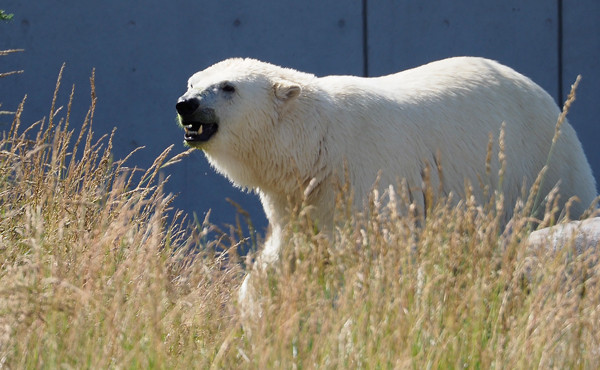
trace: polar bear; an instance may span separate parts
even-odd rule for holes
[[[312,208],[311,216],[320,225],[327,225],[333,218],[335,191],[334,182],[349,182],[355,194],[354,203],[358,209],[376,181],[378,186],[395,185],[404,179],[412,200],[423,210],[426,202],[423,185],[424,169],[441,161],[443,179],[438,179],[436,171],[430,171],[431,181],[446,195],[463,196],[466,183],[471,184],[481,202],[480,184],[502,185],[509,215],[524,185],[531,186],[540,170],[546,164],[560,111],[550,95],[528,78],[494,61],[475,57],[454,57],[394,74],[380,77],[331,76],[321,77],[251,59],[228,59],[195,74],[189,79],[187,92],[179,98],[176,107],[187,145],[203,150],[211,165],[236,185],[258,193],[271,228],[262,256],[265,260],[276,259],[282,244],[282,234],[289,217],[290,206],[303,202]],[[596,195],[595,180],[574,129],[566,121],[551,156],[540,194],[547,194],[557,183],[562,204],[574,195],[580,199],[570,209],[570,217],[579,217]],[[498,159],[492,159],[493,170],[486,172],[486,156],[490,133],[497,141],[503,122],[505,126],[506,171],[501,182],[498,176]]]

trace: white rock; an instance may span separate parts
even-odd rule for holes
[[[596,217],[580,221],[574,221],[538,230],[530,234],[528,238],[528,243],[530,247],[537,247],[544,246],[550,250],[556,251],[567,243],[574,242],[578,252],[582,252],[589,249],[598,247],[600,240],[600,217]]]

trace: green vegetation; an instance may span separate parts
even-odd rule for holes
[[[596,368],[600,363],[600,275],[596,250],[577,255],[569,245],[555,252],[524,247],[532,209],[536,200],[535,191],[517,208],[511,234],[501,232],[501,194],[495,194],[487,205],[478,205],[468,199],[457,204],[440,202],[429,210],[426,221],[416,216],[405,193],[374,194],[364,214],[353,214],[344,196],[340,196],[333,240],[315,231],[300,211],[290,228],[282,263],[270,271],[255,271],[254,288],[259,292],[258,315],[242,320],[236,294],[244,275],[243,262],[234,252],[246,239],[238,226],[212,240],[214,228],[207,222],[191,224],[178,212],[172,221],[166,215],[172,197],[163,193],[160,169],[180,158],[169,159],[169,148],[141,176],[125,166],[127,159],[114,161],[111,156],[112,135],[94,141],[91,128],[96,104],[92,78],[91,106],[82,128],[70,129],[70,104],[63,110],[53,103],[47,118],[25,128],[20,119],[26,102],[15,112],[12,127],[0,139],[0,367],[17,368],[265,368],[534,368]],[[545,223],[553,221],[548,208]]]
[[[9,14],[4,11],[5,10],[0,9],[0,20],[7,21],[12,19],[14,15],[13,14]]]

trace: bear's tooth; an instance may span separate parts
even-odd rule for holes
[[[198,134],[202,134],[203,130],[203,125],[200,125],[198,132]]]

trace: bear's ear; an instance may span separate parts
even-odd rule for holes
[[[273,88],[274,88],[275,96],[279,99],[283,101],[288,101],[293,99],[300,95],[302,88],[298,85],[288,81],[279,81],[274,83]]]

